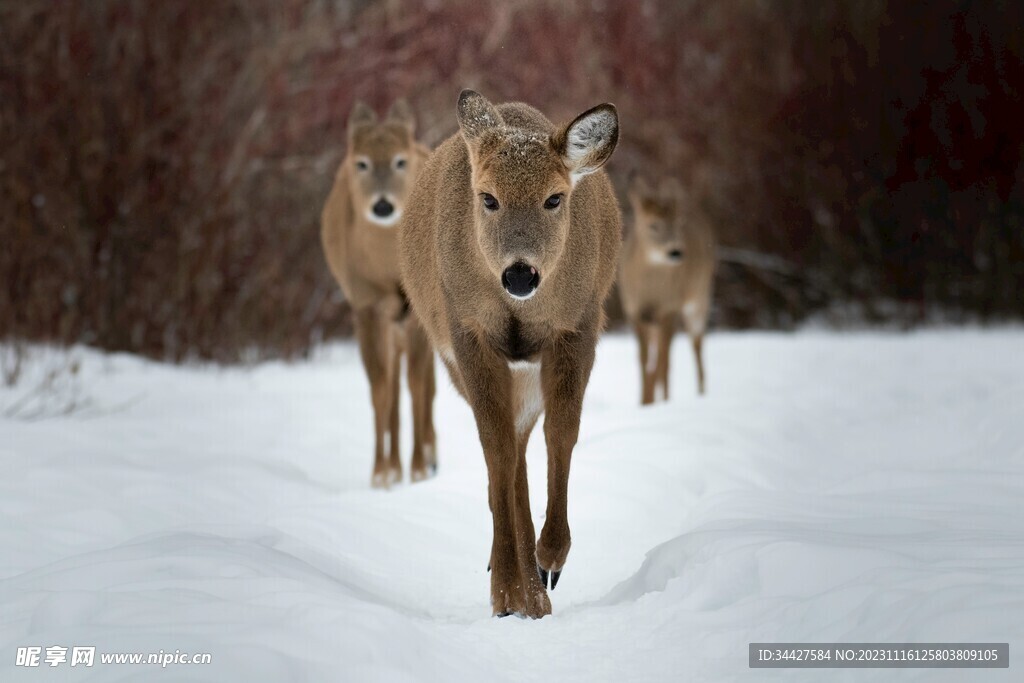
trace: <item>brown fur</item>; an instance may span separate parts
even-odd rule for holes
[[[413,181],[430,152],[413,139],[413,117],[404,101],[398,101],[382,123],[367,106],[357,102],[350,117],[347,151],[322,214],[322,242],[328,265],[352,306],[361,355],[369,380],[375,416],[375,457],[371,483],[384,488],[403,477],[399,457],[399,411],[401,355],[408,350],[408,381],[413,404],[414,440],[410,476],[413,482],[427,477],[429,470],[436,469],[436,444],[432,416],[434,385],[433,355],[424,331],[414,315],[407,315],[408,305],[400,285],[396,225],[383,226],[373,220],[372,205],[384,195],[398,211],[404,211]],[[398,158],[404,160],[404,168],[399,168]]]
[[[555,127],[540,112],[522,103],[494,106],[473,91],[463,91],[457,110],[461,131],[437,148],[418,179],[400,228],[401,267],[405,289],[457,387],[473,408],[487,465],[493,524],[491,597],[494,614],[518,613],[536,618],[550,613],[550,603],[537,568],[557,580],[571,546],[566,506],[570,458],[577,439],[581,407],[603,321],[602,303],[612,283],[620,240],[620,214],[610,182],[600,167],[614,150],[618,129],[614,108],[607,104],[581,115],[569,127]],[[548,494],[546,523],[536,544],[526,481],[525,450],[533,425],[546,410],[545,435],[548,453]],[[540,284],[532,298],[517,301],[502,287],[502,272],[512,261],[525,259],[540,272]],[[480,199],[483,191],[494,195],[502,208],[489,212]],[[547,197],[562,193],[561,205],[553,210],[543,208]],[[589,173],[573,184],[572,170]],[[576,138],[566,137],[573,124]],[[569,157],[572,140],[579,142]]]
[[[697,366],[698,392],[703,395],[705,388],[702,343],[709,313],[715,264],[715,246],[710,221],[695,199],[676,182],[668,179],[655,190],[639,179],[630,185],[629,197],[633,216],[632,229],[624,241],[619,273],[619,290],[624,310],[638,337],[642,380],[641,404],[653,403],[659,386],[666,401],[669,394],[668,376],[671,341],[681,316],[691,340]],[[675,250],[682,253],[675,263],[669,254]]]

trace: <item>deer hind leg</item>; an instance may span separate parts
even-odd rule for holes
[[[649,369],[651,364],[650,349],[650,344],[651,338],[649,326],[644,321],[640,321],[635,324],[635,332],[638,340],[639,348],[641,376],[642,383],[641,400],[641,405],[648,405],[654,403],[654,375]]]
[[[658,329],[658,354],[657,358],[655,384],[660,385],[662,392],[661,398],[666,401],[669,399],[669,373],[671,344],[675,328],[675,319],[669,315],[661,320]]]
[[[427,360],[425,374],[426,385],[423,411],[424,417],[424,449],[427,465],[431,472],[436,474],[438,468],[437,441],[433,418],[433,404],[436,392],[435,366],[433,354],[431,351]],[[430,350],[429,340],[426,347]]]
[[[696,362],[698,386],[698,393],[702,396],[705,392],[705,377],[702,354],[702,346],[703,334],[697,334],[692,337],[692,344]]]
[[[368,307],[355,311],[355,328],[361,356],[371,389],[371,397],[374,413],[375,444],[374,449],[374,464],[371,485],[376,488],[386,488],[388,484],[388,461],[385,456],[385,447],[391,414],[391,387],[388,375],[388,353],[384,323],[373,309]]]
[[[432,473],[436,471],[436,455],[434,451],[434,443],[431,405],[433,398],[433,355],[426,335],[414,317],[410,315],[406,328],[408,345],[408,381],[412,400],[414,437],[410,476],[412,482],[424,480]]]

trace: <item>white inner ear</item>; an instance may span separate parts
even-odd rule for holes
[[[598,167],[580,166],[581,162],[593,152],[610,143],[617,125],[616,115],[604,110],[599,110],[573,124],[568,133],[566,148],[566,160],[570,170],[571,181],[573,185],[582,177],[595,171]]]

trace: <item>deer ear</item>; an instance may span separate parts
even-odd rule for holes
[[[407,100],[402,97],[393,103],[388,112],[387,119],[390,122],[399,124],[405,126],[411,134],[415,131],[415,117],[411,108]]]
[[[457,105],[457,117],[462,134],[465,139],[471,146],[487,131],[500,126],[504,123],[502,118],[494,105],[484,97],[473,90],[465,89],[460,94]]]
[[[619,129],[617,111],[613,104],[604,103],[584,112],[552,137],[552,144],[570,173],[573,184],[580,178],[601,168],[609,159],[617,144]]]
[[[627,187],[627,194],[631,201],[635,202],[645,197],[649,197],[652,193],[651,187],[647,180],[635,170],[629,176]]]
[[[665,199],[677,199],[684,198],[685,190],[680,180],[674,176],[664,176],[659,185],[658,194]]]
[[[358,127],[366,125],[371,125],[377,122],[377,113],[361,100],[357,100],[354,105],[349,117],[348,124],[348,131],[350,135]]]

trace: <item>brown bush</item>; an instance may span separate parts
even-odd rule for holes
[[[435,144],[453,131],[453,103],[461,86],[475,87],[494,99],[525,99],[559,118],[606,99],[619,105],[624,134],[611,171],[620,182],[630,170],[677,174],[704,187],[724,244],[716,313],[720,325],[788,325],[823,307],[856,301],[870,315],[884,316],[893,300],[924,316],[935,309],[989,316],[1024,314],[1021,157],[1022,11],[1017,3],[785,2],[588,2],[457,0],[442,3],[212,0],[204,3],[96,0],[86,3],[29,2],[0,4],[0,279],[8,295],[0,300],[0,337],[86,343],[176,360],[194,356],[226,360],[305,353],[318,340],[348,332],[348,312],[322,261],[317,235],[319,212],[341,154],[346,116],[356,96],[382,109],[400,94],[414,102],[425,142]]]

